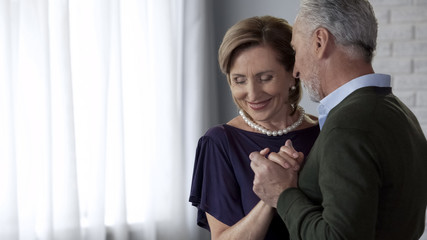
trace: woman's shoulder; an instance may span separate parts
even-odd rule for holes
[[[314,125],[318,124],[318,117],[315,116],[311,114],[305,113],[305,120],[308,122],[312,123]]]
[[[319,126],[318,118],[316,116],[309,114],[306,113],[304,117],[304,120],[299,129],[309,129],[314,127]]]
[[[205,134],[200,137],[199,142],[200,143],[213,142],[217,143],[221,143],[228,142],[228,136],[227,138],[228,132],[227,125],[225,124],[219,124],[211,127],[205,132]]]
[[[236,137],[239,136],[239,138],[246,134],[248,133],[246,132],[252,132],[252,129],[247,126],[242,120],[237,117],[236,117],[229,121],[229,122],[216,125],[209,128],[206,132],[200,139],[201,141],[205,141],[226,142],[235,141]]]
[[[242,119],[238,116],[237,116],[232,119],[226,123],[216,125],[208,129],[206,133],[205,132],[205,136],[216,136],[220,134],[225,135],[229,132],[238,130],[251,131],[252,129],[247,126]]]
[[[217,137],[223,135],[225,135],[224,134],[226,130],[224,126],[226,124],[218,124],[209,128],[202,137]]]
[[[209,128],[204,135],[199,138],[197,146],[197,152],[210,152],[211,155],[213,155],[230,151],[229,150],[229,139],[227,131],[226,124],[219,124]]]

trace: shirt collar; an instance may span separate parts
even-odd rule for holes
[[[338,88],[321,100],[319,105],[317,109],[319,114],[319,125],[321,130],[329,112],[345,98],[349,95],[356,90],[361,88],[370,86],[381,87],[391,87],[391,79],[390,75],[382,74],[377,74],[373,73],[375,74],[370,74],[358,77],[352,80]]]

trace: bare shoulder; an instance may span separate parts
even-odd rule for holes
[[[310,114],[305,114],[305,119],[304,119],[305,121],[310,123],[314,125],[318,124],[318,117],[315,116]]]
[[[318,118],[316,116],[309,114],[305,114],[304,119],[304,121],[302,125],[301,124],[301,129],[309,128],[314,126],[318,125]]]

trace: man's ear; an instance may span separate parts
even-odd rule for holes
[[[324,28],[320,28],[316,29],[313,35],[314,39],[315,49],[316,56],[320,59],[321,58],[327,57],[329,54],[328,49],[329,44],[331,44],[332,36],[328,30]]]

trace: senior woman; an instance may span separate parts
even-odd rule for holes
[[[289,235],[283,222],[278,215],[275,209],[270,207],[258,198],[252,190],[254,174],[250,167],[249,153],[267,148],[273,152],[278,152],[288,139],[292,140],[294,149],[307,155],[319,133],[319,128],[316,118],[305,113],[299,105],[302,91],[299,79],[293,78],[294,53],[290,43],[292,36],[292,28],[285,20],[270,16],[247,18],[237,23],[227,31],[219,50],[219,64],[228,81],[233,99],[239,109],[239,115],[224,124],[212,127],[199,140],[196,153],[190,200],[198,209],[197,225],[210,230],[212,239],[288,239]]]

